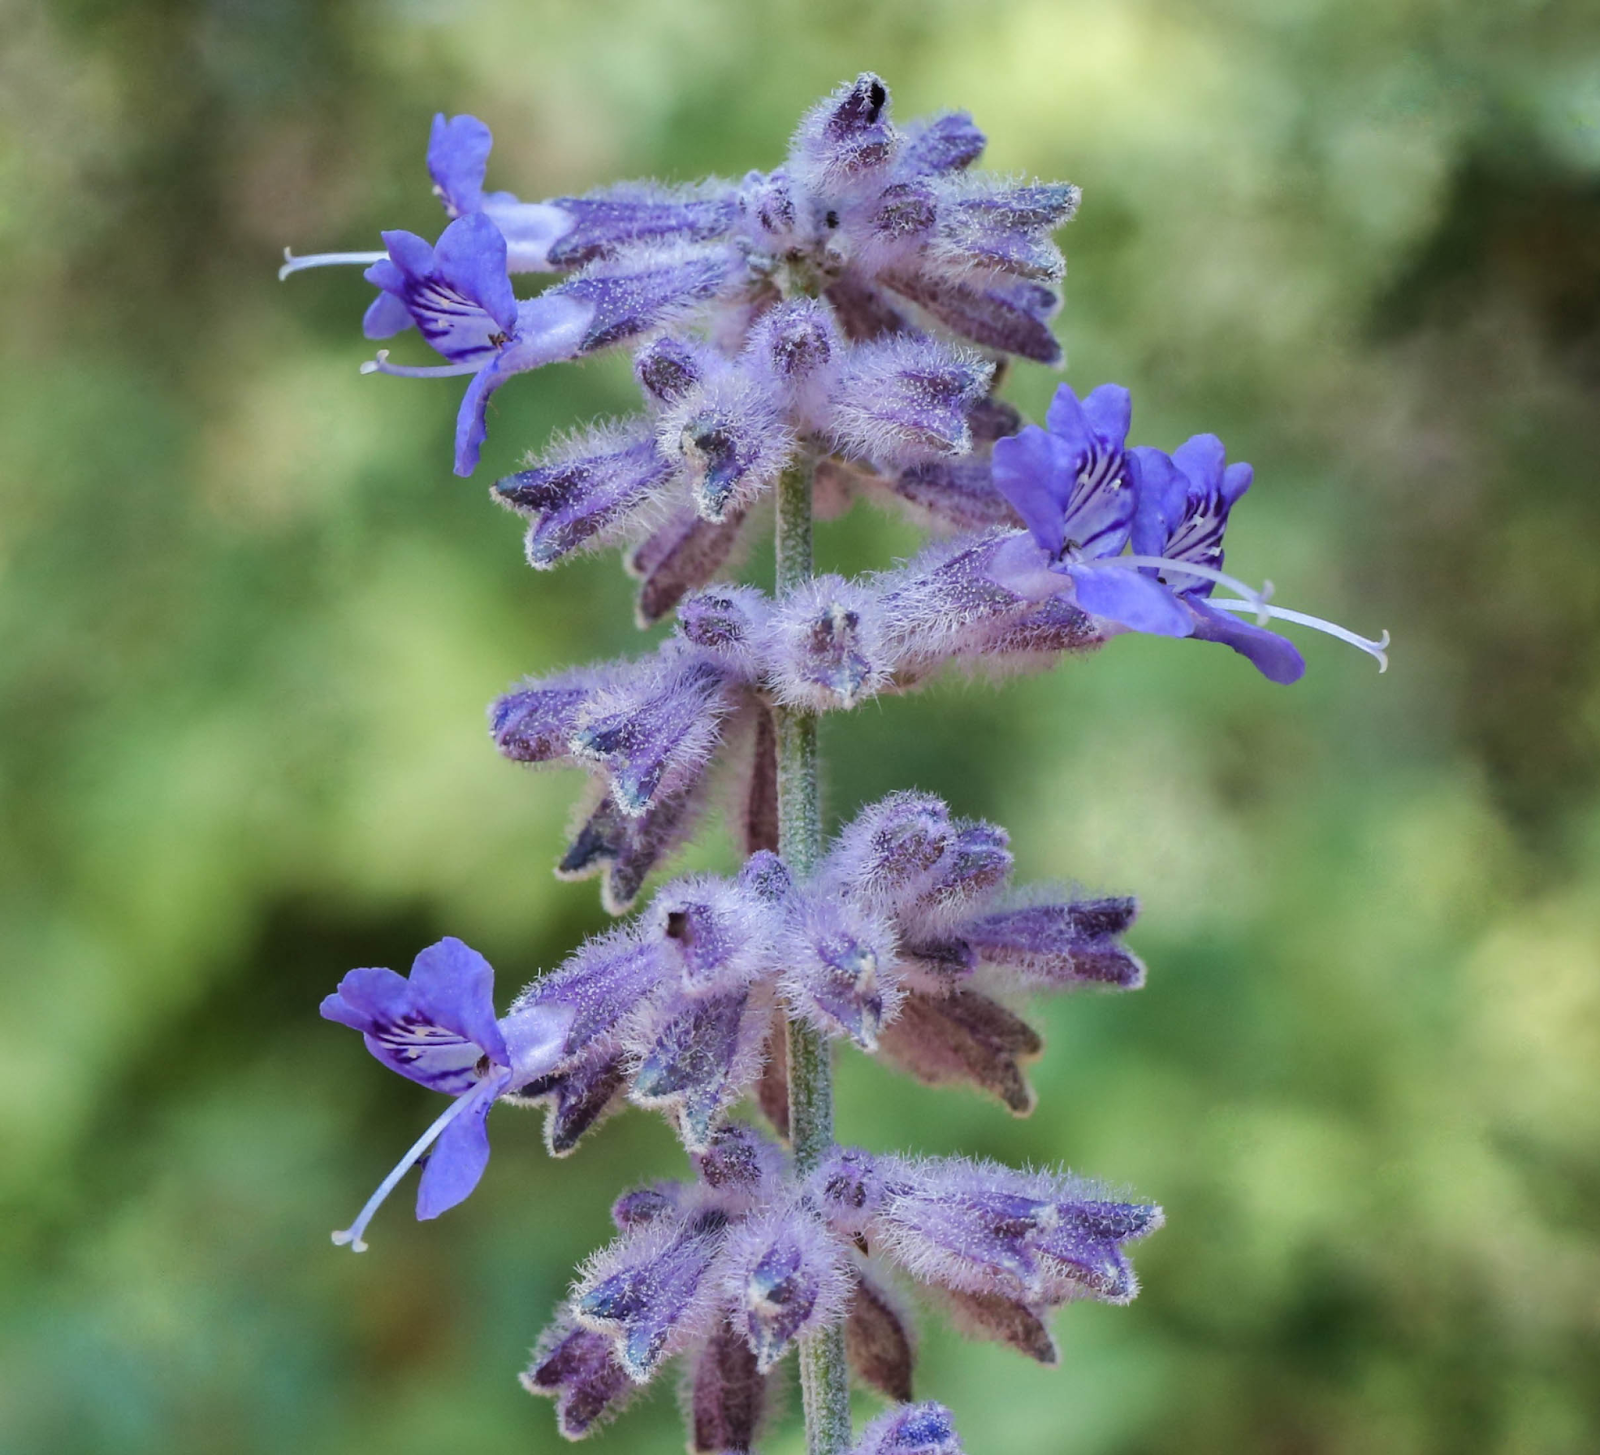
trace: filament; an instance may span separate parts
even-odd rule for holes
[[[363,1207],[354,1223],[347,1229],[333,1232],[331,1236],[334,1245],[348,1245],[357,1253],[366,1251],[367,1245],[362,1236],[372,1217],[398,1183],[452,1122],[472,1105],[482,1100],[484,1088],[494,1086],[494,1082],[485,1082],[478,1087],[455,1098],[452,1103],[425,1131],[384,1179]]]
[[[1191,574],[1225,586],[1237,592],[1250,603],[1258,618],[1258,624],[1264,625],[1269,613],[1266,606],[1273,593],[1273,585],[1269,580],[1258,590],[1227,574],[1203,565],[1184,560],[1137,555],[1115,557],[1116,563]]]
[[[379,350],[375,359],[363,362],[360,367],[361,374],[381,373],[397,377],[418,378],[432,378],[455,377],[477,373],[483,368],[483,363],[463,362],[434,366],[411,366],[391,364],[389,360],[389,350]]]
[[[1237,601],[1213,598],[1208,600],[1208,605],[1240,613],[1251,612],[1264,613],[1268,617],[1281,619],[1312,628],[1338,638],[1372,656],[1378,661],[1380,673],[1386,671],[1388,664],[1387,649],[1390,643],[1390,634],[1386,629],[1379,640],[1368,639],[1332,622],[1296,611],[1249,601]]]
[[[354,265],[365,266],[387,259],[387,251],[367,252],[336,252],[296,256],[287,246],[284,250],[285,264],[279,269],[278,276],[281,282],[292,274],[307,269],[333,265]]]

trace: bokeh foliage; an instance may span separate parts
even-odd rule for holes
[[[481,729],[483,704],[518,674],[639,648],[614,556],[534,576],[483,485],[562,426],[629,406],[620,365],[548,371],[502,392],[480,480],[448,475],[456,386],[357,377],[365,288],[351,272],[273,280],[280,247],[369,246],[379,225],[438,229],[421,162],[430,114],[470,109],[496,128],[495,183],[537,197],[638,173],[685,177],[773,163],[800,108],[863,67],[887,76],[902,114],[964,104],[991,135],[994,166],[1082,184],[1062,331],[1080,390],[1112,377],[1134,389],[1136,439],[1169,447],[1208,427],[1257,467],[1257,489],[1230,533],[1230,566],[1278,580],[1280,600],[1397,637],[1392,672],[1316,638],[1303,685],[1275,689],[1222,650],[1140,638],[999,693],[959,682],[826,725],[831,816],[913,782],[1011,827],[1020,873],[1142,893],[1146,992],[1052,1004],[1034,1119],[907,1086],[853,1054],[842,1062],[841,1135],[868,1144],[1071,1163],[1164,1202],[1171,1224],[1141,1252],[1146,1291],[1131,1309],[1073,1308],[1060,1320],[1064,1365],[1045,1371],[927,1324],[921,1379],[983,1452],[1588,1452],[1600,1445],[1600,489],[1600,22],[1582,0],[1031,0],[772,0],[388,0],[66,0],[0,12],[0,250],[7,286],[0,378],[0,965],[10,1026],[0,1079],[0,1448],[58,1452],[555,1450],[552,1419],[511,1377],[620,1185],[681,1163],[662,1126],[631,1113],[562,1165],[544,1159],[533,1119],[498,1111],[491,1173],[467,1206],[428,1226],[387,1208],[362,1259],[326,1243],[428,1117],[428,1095],[384,1073],[314,1008],[346,967],[395,964],[446,931],[488,952],[508,992],[601,922],[592,891],[549,876],[575,783],[497,761]],[[822,534],[827,563],[856,570],[913,547],[907,528],[859,510]],[[671,1398],[659,1395],[596,1448],[678,1448]],[[1037,414],[1054,378],[1022,367],[1008,392]]]

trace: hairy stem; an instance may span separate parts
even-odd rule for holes
[[[780,707],[775,710],[780,854],[798,878],[811,875],[820,856],[821,840],[816,716]],[[833,1145],[832,1049],[826,1037],[792,1018],[787,1025],[789,1124],[797,1176],[810,1173]],[[799,1353],[808,1455],[843,1455],[851,1443],[847,1368],[842,1324],[834,1324],[801,1343]],[[812,576],[812,491],[815,460],[808,453],[783,475],[777,491],[776,588],[781,595]]]

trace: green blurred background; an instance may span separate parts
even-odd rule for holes
[[[912,783],[1010,826],[1021,874],[1143,895],[1144,993],[1049,1003],[1039,1112],[1022,1123],[961,1093],[916,1091],[853,1053],[841,1062],[840,1135],[870,1145],[1068,1163],[1165,1203],[1170,1225],[1140,1251],[1145,1292],[1131,1309],[1068,1309],[1055,1371],[925,1324],[920,1391],[954,1407],[971,1452],[1591,1452],[1600,1448],[1600,702],[1600,17],[1582,1],[1262,0],[956,4],[953,0],[457,0],[65,0],[45,8],[0,7],[0,968],[11,1035],[0,1061],[0,1448],[16,1452],[555,1451],[552,1417],[512,1377],[620,1185],[682,1165],[658,1120],[626,1114],[564,1164],[544,1158],[536,1116],[498,1111],[491,1171],[468,1205],[422,1226],[399,1196],[360,1259],[327,1243],[432,1113],[428,1094],[382,1071],[315,1006],[350,965],[396,965],[447,931],[486,951],[507,994],[602,923],[594,891],[549,874],[578,783],[500,762],[483,734],[483,705],[518,675],[641,647],[614,554],[535,576],[484,486],[563,425],[630,407],[623,363],[545,371],[503,391],[478,479],[448,473],[457,385],[358,377],[366,288],[351,270],[274,281],[280,248],[371,247],[380,225],[438,231],[422,150],[433,111],[474,111],[496,130],[492,183],[535,198],[640,173],[679,178],[774,164],[802,107],[865,67],[889,79],[900,115],[965,105],[990,135],[992,166],[1082,184],[1062,330],[1072,383],[1132,386],[1138,440],[1167,446],[1213,428],[1258,477],[1229,537],[1232,569],[1277,580],[1280,601],[1396,638],[1391,672],[1325,638],[1305,638],[1307,680],[1281,690],[1220,649],[1139,638],[998,692],[960,682],[826,724],[830,818]],[[908,553],[916,536],[863,508],[824,531],[824,560],[853,571]],[[662,1387],[595,1448],[679,1449],[673,1394]],[[1023,365],[1007,392],[1037,415],[1056,377]],[[799,1450],[795,1399],[771,1448]],[[712,834],[692,861],[726,863],[727,840]]]

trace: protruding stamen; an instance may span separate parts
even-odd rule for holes
[[[1391,642],[1390,634],[1386,629],[1379,641],[1364,638],[1345,628],[1329,621],[1296,611],[1278,607],[1262,605],[1254,601],[1239,601],[1212,598],[1207,601],[1208,605],[1239,613],[1253,612],[1259,614],[1263,610],[1268,617],[1281,619],[1312,628],[1342,640],[1375,658],[1379,664],[1380,673],[1387,670],[1388,660],[1386,650]]]
[[[1273,592],[1273,584],[1268,580],[1259,591],[1239,580],[1218,570],[1193,562],[1162,557],[1128,555],[1112,558],[1119,564],[1153,568],[1159,571],[1182,572],[1215,582],[1237,592],[1249,602],[1257,613],[1258,623],[1264,625],[1269,614],[1266,604]]]
[[[325,266],[344,265],[369,266],[388,257],[387,251],[365,252],[337,252],[296,256],[287,246],[284,250],[285,264],[279,269],[278,276],[281,282],[292,274],[303,270]]]
[[[454,1120],[482,1098],[486,1090],[494,1086],[495,1082],[484,1082],[477,1087],[456,1097],[450,1106],[433,1122],[380,1184],[363,1207],[356,1220],[348,1229],[333,1232],[331,1238],[335,1245],[350,1245],[354,1252],[364,1252],[368,1248],[362,1236],[374,1214],[403,1177]]]
[[[478,373],[484,366],[482,362],[464,362],[434,366],[413,366],[397,365],[389,363],[389,350],[379,350],[375,359],[364,361],[359,368],[363,375],[381,373],[398,377],[417,378],[434,378],[455,377]]]

